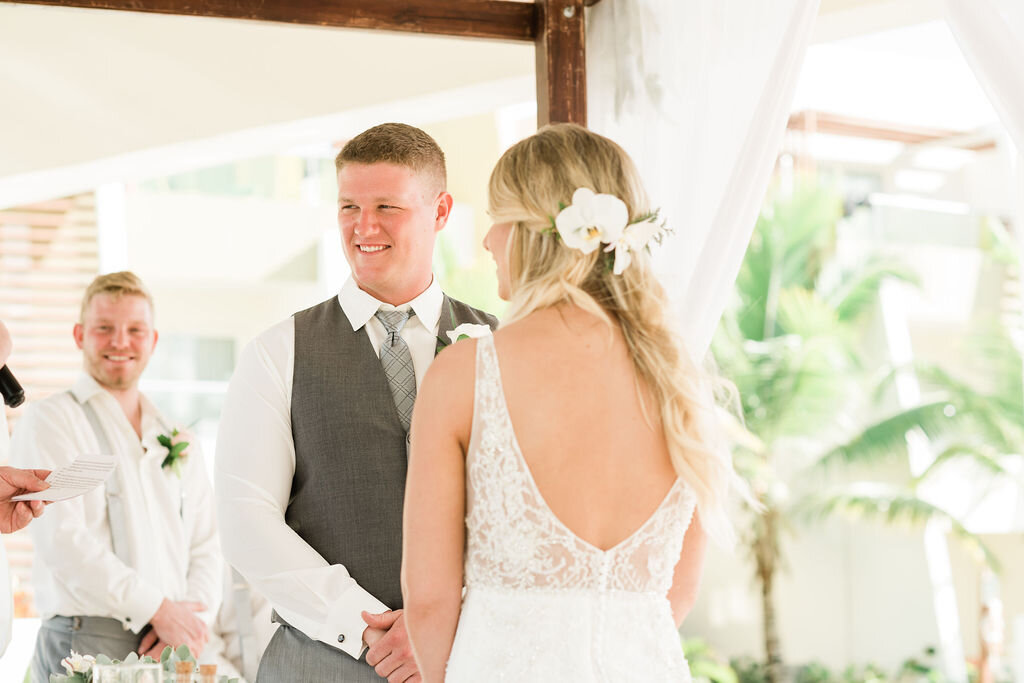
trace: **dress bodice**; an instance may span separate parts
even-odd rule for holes
[[[478,338],[472,436],[466,459],[467,497],[465,575],[467,593],[449,666],[449,681],[473,680],[482,670],[474,668],[473,661],[489,668],[490,680],[685,681],[689,678],[667,597],[696,501],[694,493],[681,479],[677,479],[654,513],[632,535],[605,551],[581,539],[558,519],[542,496],[520,450],[506,404],[493,337]],[[581,618],[587,627],[579,632]],[[499,641],[502,647],[488,648]]]

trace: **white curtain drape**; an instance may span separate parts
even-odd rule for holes
[[[1024,259],[1024,149],[1024,68],[1020,67],[1024,59],[1024,2],[1020,0],[944,0],[947,21],[965,57],[1017,148],[1016,185],[1018,192],[1016,203],[1015,230],[1019,252]]]
[[[672,298],[687,345],[696,359],[703,357],[729,297],[774,166],[819,0],[604,0],[589,10],[587,30],[588,114],[590,128],[619,142],[637,162],[654,207],[660,207],[674,233],[656,252],[655,264]]]
[[[945,0],[947,21],[967,60],[1000,117],[1020,153],[1024,153],[1024,44],[1024,3],[1020,0]]]

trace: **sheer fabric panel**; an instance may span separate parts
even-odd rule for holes
[[[588,115],[591,128],[620,142],[637,162],[654,207],[659,207],[675,233],[656,251],[656,267],[671,296],[681,331],[695,359],[704,356],[731,291],[764,195],[787,122],[791,100],[820,0],[608,0],[589,9],[587,33]]]

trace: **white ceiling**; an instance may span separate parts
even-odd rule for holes
[[[74,165],[147,149],[373,107],[390,102],[410,100],[426,107],[443,102],[429,95],[487,84],[534,79],[534,51],[531,43],[486,41],[408,34],[124,12],[3,4],[0,16],[0,178]],[[410,118],[430,113],[410,110]]]
[[[136,177],[180,171],[184,164],[216,163],[346,136],[386,117],[422,124],[532,99],[535,52],[531,44],[139,13],[5,4],[0,6],[0,206],[81,190],[134,173]],[[945,28],[920,24],[941,15],[936,0],[823,0],[797,101],[803,107],[890,120],[897,109],[924,125],[964,129],[992,116]],[[908,46],[921,44],[926,52],[908,54]]]

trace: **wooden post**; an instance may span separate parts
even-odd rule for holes
[[[536,66],[536,78],[538,113],[538,126],[556,122],[571,122],[586,126],[586,82],[584,0],[537,0]]]

